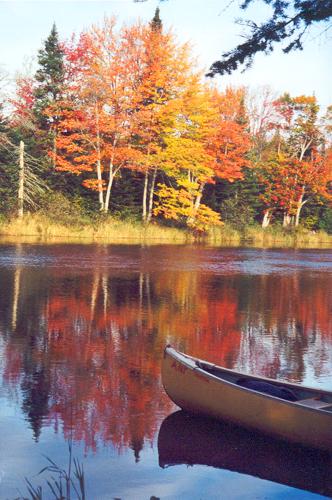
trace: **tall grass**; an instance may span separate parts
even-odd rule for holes
[[[54,500],[71,500],[74,494],[77,500],[86,500],[86,490],[84,470],[83,465],[73,456],[72,449],[72,442],[70,439],[68,443],[69,459],[67,469],[63,468],[57,464],[49,457],[45,457],[48,463],[38,474],[39,475],[45,472],[51,473],[53,475],[46,481],[47,487],[46,491],[50,492]],[[43,500],[43,498],[50,498],[49,493],[47,497],[43,496],[43,487],[39,485],[35,487],[32,482],[26,478],[25,480],[28,493],[30,497],[24,495],[15,499],[16,500]]]
[[[247,240],[259,245],[266,246],[292,246],[296,247],[301,246],[309,247],[332,246],[332,236],[322,231],[311,231],[305,228],[286,229],[277,226],[264,229],[255,226],[247,228],[245,236]]]
[[[147,243],[151,244],[168,243],[180,244],[197,242],[221,246],[240,246],[275,247],[279,246],[292,247],[313,247],[332,246],[332,236],[322,231],[315,232],[304,228],[298,228],[291,230],[277,226],[273,226],[263,229],[259,226],[244,226],[240,230],[227,224],[209,229],[208,233],[201,235],[194,235],[186,230],[173,227],[166,227],[153,223],[146,225],[136,221],[124,221],[110,217],[98,220],[77,220],[71,224],[47,216],[43,214],[34,214],[6,221],[0,221],[0,238],[17,242],[17,238],[32,242],[72,242],[89,243],[94,242],[117,243]]]
[[[151,242],[184,243],[193,241],[193,237],[186,231],[175,228],[162,226],[154,224],[145,225],[138,222],[123,221],[116,219],[110,217],[103,221],[85,223],[81,224],[77,223],[70,225],[60,222],[54,222],[44,215],[38,214],[27,215],[20,219],[14,219],[4,222],[0,226],[0,236],[8,238],[13,237],[32,237],[43,242],[55,240],[95,242],[99,241],[106,242],[143,242],[147,241]]]
[[[241,229],[241,231],[226,225],[222,227],[213,228],[208,232],[207,240],[210,244],[223,245],[233,244],[238,245],[261,247],[307,247],[318,248],[324,246],[328,247],[332,246],[332,236],[322,231],[315,232],[304,228],[289,229],[285,229],[279,226],[273,226],[263,229],[259,225],[246,226]]]

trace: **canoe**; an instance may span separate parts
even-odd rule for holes
[[[162,366],[162,380],[166,392],[176,405],[185,410],[190,412],[228,421],[258,431],[305,445],[332,451],[332,392],[245,374],[232,370],[220,367],[205,361],[180,352],[168,345],[164,351]],[[289,393],[294,397],[294,401],[287,400],[283,397],[265,393],[266,388],[273,389],[272,393]],[[239,385],[244,379],[257,389],[253,389]]]
[[[235,472],[323,495],[332,498],[332,453],[314,448],[305,447],[288,441],[278,439],[222,421],[213,420],[209,418],[190,414],[181,410],[170,415],[162,422],[158,436],[158,446],[159,466],[163,468],[185,464],[191,466],[197,466],[202,465]]]

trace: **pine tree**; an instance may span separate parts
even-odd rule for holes
[[[11,150],[8,144],[9,140],[9,135],[11,131],[9,127],[8,120],[5,115],[3,108],[3,105],[0,101],[0,180],[1,178],[0,187],[0,213],[9,213],[13,208],[15,204],[16,196],[15,190],[18,182],[17,167],[16,163],[17,159]]]
[[[39,50],[38,57],[39,68],[35,74],[35,78],[38,83],[35,92],[36,99],[34,113],[41,127],[45,129],[49,129],[49,118],[45,116],[44,111],[51,105],[57,102],[61,98],[64,81],[64,54],[60,46],[56,27],[54,23],[51,32],[45,43],[43,48]]]
[[[54,23],[51,32],[49,36],[46,40],[43,48],[39,50],[38,57],[39,68],[34,76],[37,83],[34,93],[35,101],[33,111],[35,119],[37,131],[42,156],[46,157],[49,151],[53,149],[53,168],[55,167],[56,149],[56,141],[59,118],[59,109],[63,92],[65,75],[64,66],[64,53],[60,45],[56,26]]]
[[[162,30],[162,22],[160,18],[160,10],[157,6],[155,13],[155,14],[150,23],[151,30],[155,32],[161,32]]]

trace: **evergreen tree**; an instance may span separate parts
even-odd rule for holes
[[[3,105],[0,101],[0,177],[1,181],[0,186],[0,213],[8,213],[13,210],[16,198],[16,192],[15,192],[18,181],[17,159],[11,150],[8,139],[10,131],[8,121],[3,110]]]
[[[35,96],[36,100],[34,110],[36,118],[40,127],[47,130],[50,128],[50,121],[52,119],[45,116],[45,110],[51,105],[56,103],[61,97],[63,89],[64,79],[64,53],[60,46],[56,27],[54,23],[50,34],[45,43],[43,48],[39,50],[38,57],[39,68],[35,74],[35,78],[38,83],[35,92]]]
[[[157,6],[154,16],[151,21],[150,24],[152,31],[159,32],[163,31],[162,30],[162,22],[160,18],[160,10]]]
[[[57,30],[54,23],[51,32],[49,36],[46,40],[43,48],[39,50],[38,57],[39,68],[34,76],[37,83],[34,93],[35,98],[35,102],[33,111],[36,123],[37,133],[39,141],[41,155],[47,157],[47,153],[51,150],[56,154],[56,143],[57,129],[59,118],[59,107],[63,91],[65,75],[64,66],[64,53],[60,46]],[[53,167],[55,167],[55,162],[53,159]]]
[[[266,53],[272,52],[276,44],[286,41],[286,46],[282,49],[286,53],[295,50],[302,50],[303,46],[303,37],[306,32],[313,24],[317,24],[322,22],[329,23],[332,16],[332,0],[261,0],[262,2],[271,6],[273,10],[272,16],[266,21],[261,24],[251,21],[244,21],[245,25],[249,27],[251,31],[245,38],[245,42],[238,45],[233,49],[223,54],[221,60],[216,61],[211,67],[208,76],[212,76],[219,74],[231,73],[244,63],[245,67],[250,67],[256,54],[261,52]],[[242,0],[240,4],[241,8],[245,9],[252,4],[254,0]],[[243,23],[240,19],[238,22]]]

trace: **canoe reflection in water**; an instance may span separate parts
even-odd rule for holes
[[[293,487],[332,497],[332,453],[304,447],[276,439],[269,438],[258,433],[228,423],[189,414],[181,410],[170,415],[163,422],[160,429],[158,439],[159,466],[163,468],[173,465],[185,464],[190,465],[205,465],[230,470]]]

